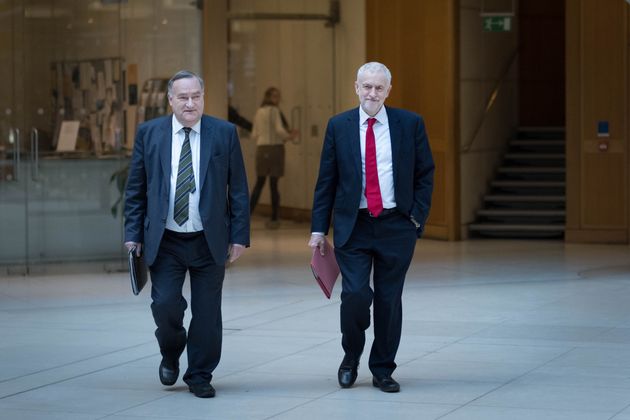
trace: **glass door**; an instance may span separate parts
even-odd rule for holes
[[[26,229],[26,188],[25,175],[24,134],[22,130],[22,122],[19,117],[21,74],[22,67],[18,60],[23,24],[23,11],[21,5],[16,5],[14,1],[2,0],[0,4],[0,26],[2,47],[0,49],[0,86],[0,239],[0,264],[6,265],[8,271],[24,272],[27,250],[27,245],[24,233]]]
[[[165,80],[183,67],[201,73],[202,3],[188,0],[94,0],[0,0],[0,135],[0,275],[6,273],[23,274],[44,272],[54,265],[56,272],[74,267],[74,263],[88,263],[106,270],[114,270],[124,267],[122,204],[120,200],[137,124],[169,112],[166,106]]]
[[[330,4],[336,3],[327,0],[311,1],[296,1],[292,0],[256,2],[231,0],[229,12],[229,99],[232,110],[251,121],[262,100],[266,89],[273,86],[280,90],[282,98],[280,107],[291,127],[299,131],[299,137],[285,145],[285,173],[279,184],[281,200],[281,217],[299,219],[308,212],[312,204],[312,195],[316,180],[322,141],[328,118],[334,114],[334,30],[335,17]],[[256,180],[255,163],[256,146],[246,130],[241,130],[241,140],[251,189]],[[260,196],[261,211],[271,203],[268,182]]]
[[[24,0],[21,58],[16,59],[21,65],[22,98],[19,110],[25,165],[23,184],[26,191],[26,224],[25,231],[27,272],[46,270],[47,264],[111,260],[122,256],[122,217],[113,217],[111,210],[115,189],[110,183],[110,177],[123,165],[123,111],[124,87],[122,81],[123,61],[120,50],[120,7],[117,3],[88,2],[73,0]]]

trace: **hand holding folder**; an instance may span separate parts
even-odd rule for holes
[[[148,272],[146,264],[142,253],[140,256],[137,255],[135,246],[128,251],[128,260],[130,276],[132,291],[134,295],[138,295],[147,283],[148,279]]]
[[[322,256],[318,248],[314,248],[310,264],[314,276],[316,280],[326,297],[330,299],[334,285],[340,272],[335,256],[334,249],[324,237],[324,243],[325,255]]]

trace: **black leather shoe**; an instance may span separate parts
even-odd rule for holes
[[[163,385],[167,385],[169,386],[175,384],[178,378],[179,374],[179,365],[172,366],[174,365],[167,363],[163,358],[159,368],[159,376],[160,380]]]
[[[343,388],[348,388],[352,386],[355,382],[357,377],[358,371],[359,361],[345,357],[344,358],[338,370],[338,379],[339,385]]]
[[[394,380],[391,376],[387,376],[379,378],[374,376],[372,382],[374,387],[380,388],[381,391],[389,393],[394,393],[400,391],[400,386],[398,382]]]
[[[202,398],[211,398],[215,397],[216,391],[210,383],[202,383],[198,384],[193,384],[189,385],[189,391],[197,397]]]

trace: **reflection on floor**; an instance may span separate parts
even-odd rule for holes
[[[553,241],[472,241],[456,243],[420,240],[405,288],[403,336],[395,376],[403,386],[399,394],[385,394],[372,387],[366,361],[362,360],[358,383],[351,389],[339,389],[335,374],[342,356],[338,323],[339,284],[330,302],[322,296],[308,269],[308,226],[284,221],[278,230],[265,230],[263,219],[256,219],[252,247],[228,272],[224,288],[224,354],[213,381],[218,397],[208,400],[193,398],[181,380],[173,387],[162,387],[156,371],[160,359],[154,337],[147,289],[138,298],[131,295],[125,272],[0,277],[0,419],[301,419],[505,419],[630,420],[630,259],[628,246],[570,245]]]

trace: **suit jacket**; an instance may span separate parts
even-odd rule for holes
[[[200,192],[199,211],[207,243],[216,265],[225,263],[229,244],[234,243],[249,246],[250,227],[249,222],[249,194],[244,164],[236,127],[226,121],[203,115],[201,121],[200,161],[197,187]],[[165,228],[168,212],[171,170],[172,126],[172,114],[142,123],[137,131],[125,195],[125,241],[143,243],[146,262],[150,266],[155,260]]]
[[[356,223],[362,190],[362,169],[359,124],[359,107],[335,116],[329,120],[322,150],[318,180],[315,188],[311,231],[328,233],[332,215],[334,211],[334,247],[341,247],[347,242]],[[395,200],[399,211],[416,224],[418,238],[422,235],[424,225],[429,213],[433,184],[434,165],[422,117],[409,111],[386,107],[390,131]]]

